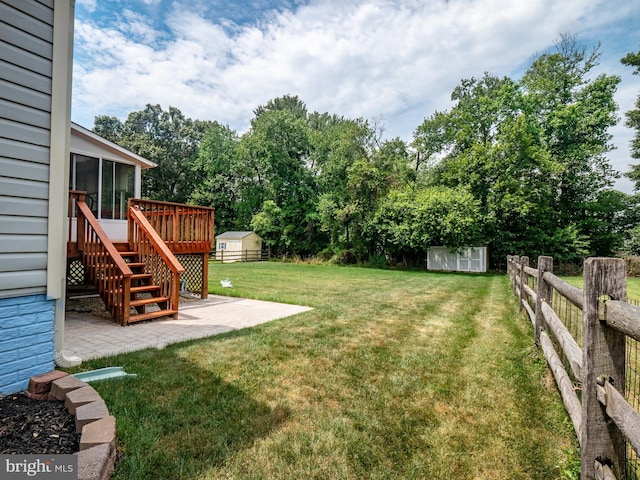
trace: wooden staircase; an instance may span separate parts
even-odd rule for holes
[[[129,305],[131,310],[129,316],[128,323],[132,323],[167,316],[175,316],[178,312],[177,306],[173,309],[169,308],[170,297],[163,295],[161,286],[153,283],[153,275],[145,271],[145,263],[141,261],[138,251],[132,250],[119,252],[124,260],[132,271],[131,280]]]
[[[71,192],[71,199],[75,200],[77,224],[77,249],[80,253],[87,278],[96,288],[112,317],[123,326],[138,322],[166,316],[178,317],[180,276],[185,270],[139,209],[129,206],[129,240],[126,251],[120,251],[108,237],[84,200],[84,192]]]

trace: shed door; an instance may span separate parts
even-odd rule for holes
[[[481,273],[485,271],[484,266],[484,248],[464,248],[461,252],[458,258],[458,271],[467,272]]]
[[[483,273],[485,271],[485,267],[484,248],[465,248],[462,252],[460,256],[460,271],[479,273]]]
[[[479,273],[484,272],[484,254],[483,256],[484,248],[477,248],[473,250],[472,255],[470,259],[470,271]]]
[[[458,260],[458,266],[457,271],[467,272],[472,271],[471,266],[473,253],[473,249],[469,248],[464,248],[459,255]]]

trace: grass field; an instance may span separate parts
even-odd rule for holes
[[[576,439],[545,363],[532,345],[531,325],[519,312],[505,275],[463,275],[272,263],[211,265],[210,292],[313,306],[315,310],[249,329],[154,350],[147,350],[84,363],[82,370],[118,365],[139,377],[94,384],[117,419],[118,444],[122,454],[113,479],[432,479],[571,479],[576,457]],[[221,289],[219,280],[229,277],[234,289]]]
[[[640,301],[640,278],[634,277],[627,277],[627,295],[628,299]],[[571,284],[581,288],[583,287],[583,276],[563,276],[561,278]]]

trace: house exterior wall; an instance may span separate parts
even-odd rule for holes
[[[53,27],[54,14],[53,0],[40,2],[9,0],[0,0],[0,118],[0,298],[39,293],[46,293],[47,248],[51,109],[52,83]]]
[[[71,55],[73,31],[73,0],[0,0],[0,330],[2,334],[0,341],[0,396],[26,388],[30,376],[51,371],[54,362],[56,310],[64,295],[65,239],[65,218],[67,207],[68,189],[66,185],[69,139]]]
[[[45,295],[30,295],[26,296],[0,299],[0,329],[2,333],[0,340],[0,356],[2,360],[0,364],[0,395],[12,393],[26,388],[28,380],[31,376],[47,372],[53,370],[53,334],[54,302],[47,300]]]

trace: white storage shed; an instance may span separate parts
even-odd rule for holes
[[[485,273],[487,270],[487,247],[464,247],[457,251],[453,251],[446,247],[429,247],[427,254],[427,269],[434,271],[449,271],[479,273]]]
[[[223,262],[252,261],[261,260],[262,256],[262,238],[253,231],[228,231],[216,236],[216,259]]]

